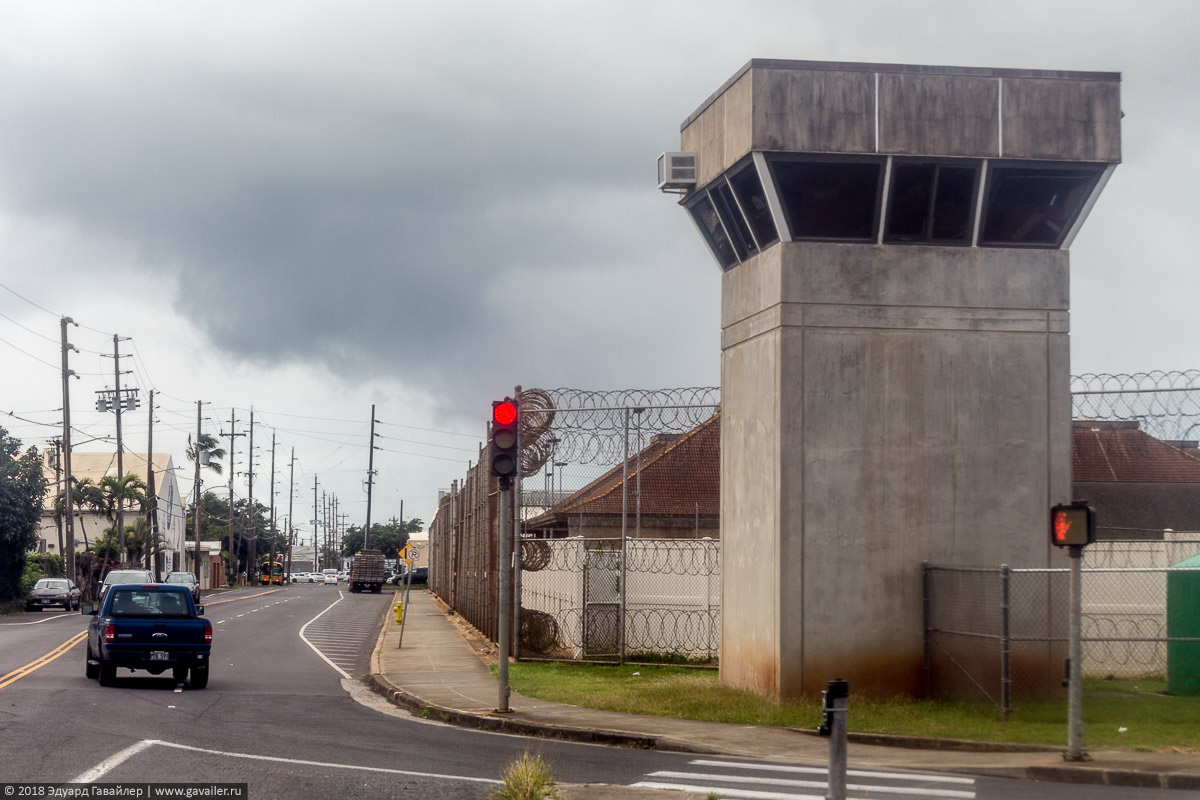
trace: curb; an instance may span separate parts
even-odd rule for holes
[[[482,730],[566,741],[609,745],[641,749],[650,749],[713,755],[720,751],[683,744],[650,736],[613,731],[585,729],[526,722],[497,716],[470,713],[438,706],[426,702],[395,687],[380,674],[375,672],[365,678],[370,688],[393,704],[406,709],[416,716]]]

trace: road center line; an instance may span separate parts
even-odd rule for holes
[[[87,635],[87,630],[78,633],[48,653],[29,663],[7,674],[0,677],[0,689],[5,688],[21,678],[52,662],[67,652],[77,644],[85,639]]]

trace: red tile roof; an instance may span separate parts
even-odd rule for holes
[[[1078,482],[1200,482],[1200,460],[1178,448],[1151,436],[1140,430],[1137,422],[1112,422],[1076,420],[1073,427],[1073,481]]]
[[[673,436],[657,436],[640,454],[641,512],[643,516],[669,516],[718,515],[720,494],[720,416],[715,415],[686,433]],[[572,515],[580,513],[591,515],[620,515],[622,507],[623,465],[619,464],[554,507],[551,515]],[[634,493],[638,484],[639,457],[630,457],[628,473],[630,510],[636,501]]]

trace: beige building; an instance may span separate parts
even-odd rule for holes
[[[172,455],[157,453],[152,455],[154,476],[158,529],[167,544],[158,567],[164,572],[185,568],[185,499],[181,494]],[[39,533],[38,551],[60,553],[59,531],[54,518],[54,501],[62,487],[62,475],[55,469],[54,452],[49,451],[43,463],[47,484]],[[104,476],[117,476],[116,453],[91,453],[74,451],[71,455],[72,473],[77,482],[87,478],[97,484]],[[97,540],[112,523],[100,512],[76,507],[74,511],[76,551],[81,551]],[[134,474],[148,483],[146,455],[128,453],[123,456],[123,474]],[[131,524],[138,517],[136,510],[126,512],[126,525]]]

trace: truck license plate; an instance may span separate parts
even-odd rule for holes
[[[165,661],[169,660],[169,656],[168,652],[164,651],[150,651],[150,661]]]

